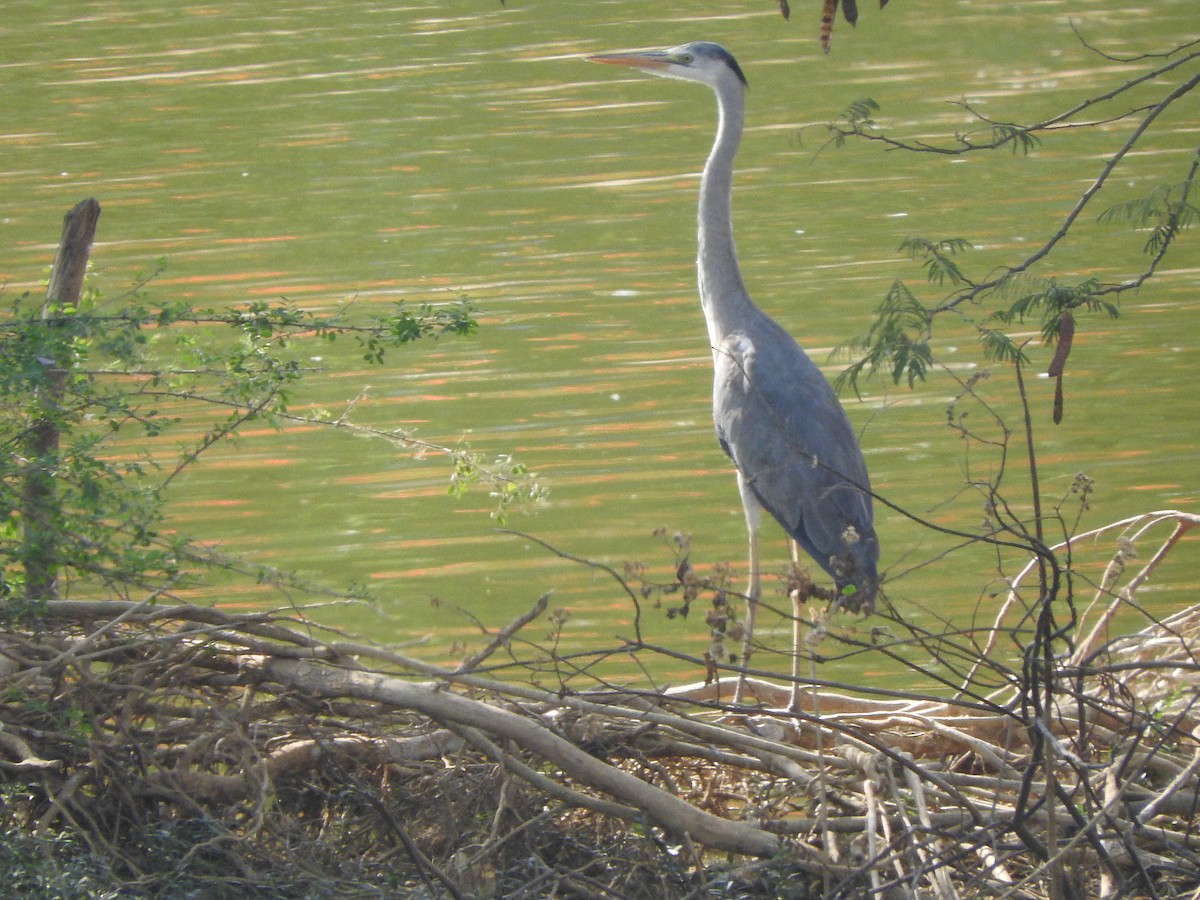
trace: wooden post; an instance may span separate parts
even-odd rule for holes
[[[57,555],[58,537],[54,523],[55,477],[58,464],[60,435],[59,418],[70,361],[64,348],[55,347],[55,357],[38,360],[46,367],[46,380],[37,397],[37,413],[28,437],[26,458],[28,467],[25,478],[22,515],[24,538],[24,562],[26,581],[26,597],[32,601],[57,598]],[[65,215],[60,242],[50,276],[42,317],[51,327],[60,323],[78,304],[100,212],[100,204],[90,197],[79,203]]]

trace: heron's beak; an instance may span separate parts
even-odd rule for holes
[[[649,51],[637,53],[618,53],[595,55],[587,57],[588,61],[599,63],[631,67],[644,70],[664,70],[674,61],[671,55],[665,51]]]

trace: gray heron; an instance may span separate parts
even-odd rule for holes
[[[668,50],[590,56],[591,61],[634,68],[651,74],[706,84],[716,95],[718,115],[717,135],[704,167],[699,191],[697,263],[699,294],[713,356],[713,416],[718,443],[734,464],[749,537],[749,578],[739,681],[734,701],[741,701],[745,684],[744,671],[751,653],[755,614],[761,592],[758,538],[762,509],[768,511],[790,537],[793,561],[803,549],[834,581],[841,606],[871,613],[879,582],[877,566],[879,552],[868,475],[855,432],[828,381],[791,336],[752,302],[741,277],[733,239],[731,202],[733,165],[743,130],[746,78],[733,56],[714,42],[694,42]],[[800,636],[798,608],[793,636],[797,661]]]

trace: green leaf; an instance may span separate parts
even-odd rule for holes
[[[897,280],[892,283],[876,311],[876,319],[867,333],[846,343],[839,350],[863,353],[862,358],[845,369],[835,380],[835,387],[839,390],[848,385],[857,393],[859,380],[863,374],[872,375],[885,368],[895,384],[904,379],[911,388],[918,379],[924,380],[932,363],[932,352],[928,343],[930,314],[901,281]]]

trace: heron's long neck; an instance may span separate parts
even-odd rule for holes
[[[700,188],[698,218],[698,254],[697,265],[700,296],[712,347],[716,348],[727,333],[736,330],[741,314],[752,305],[741,278],[732,235],[731,197],[733,165],[743,129],[744,101],[741,86],[735,85],[716,92],[719,120],[715,141],[704,168]]]

